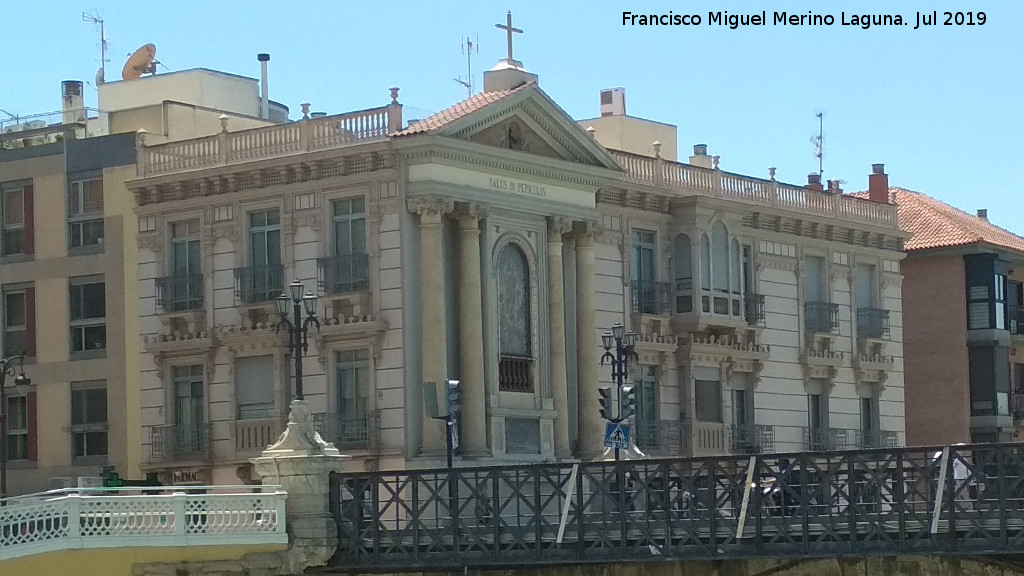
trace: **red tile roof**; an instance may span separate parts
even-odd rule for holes
[[[391,137],[398,137],[433,132],[453,122],[480,110],[534,84],[532,82],[508,91],[481,92],[448,108],[419,121],[403,130],[392,133]]]
[[[891,186],[890,195],[895,194],[895,200],[898,207],[900,229],[913,235],[905,244],[905,250],[912,251],[985,243],[1017,251],[1024,252],[1024,238],[1010,232],[989,222],[921,193]],[[852,195],[867,198],[867,192],[860,192]]]

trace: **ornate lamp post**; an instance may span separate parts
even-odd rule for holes
[[[289,285],[287,294],[283,293],[276,301],[281,319],[275,327],[275,331],[280,331],[283,326],[288,331],[290,338],[290,347],[294,360],[295,388],[295,400],[304,400],[303,390],[302,357],[308,349],[308,333],[310,325],[315,325],[319,331],[320,323],[316,316],[317,297],[311,291],[306,291],[304,285],[296,280]],[[288,319],[288,305],[292,303],[292,321]],[[304,319],[302,315],[304,307],[306,315]]]
[[[632,332],[626,332],[624,326],[617,322],[612,327],[610,332],[606,331],[602,337],[602,342],[605,352],[602,356],[601,361],[602,367],[607,360],[611,364],[613,381],[616,387],[617,409],[617,416],[610,421],[618,423],[627,418],[629,414],[624,414],[624,399],[623,390],[628,373],[628,365],[631,358],[637,362],[638,358],[634,350],[637,335]],[[615,448],[615,460],[619,461],[619,448]]]
[[[0,446],[3,450],[0,450],[0,498],[7,498],[7,457],[8,447],[6,403],[5,385],[7,376],[15,377],[13,382],[15,386],[31,384],[31,379],[24,374],[24,365],[25,352],[21,354],[0,360]],[[17,361],[20,370],[16,371],[14,365]]]

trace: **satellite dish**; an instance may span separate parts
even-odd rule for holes
[[[101,66],[97,71],[95,75],[95,81],[96,87],[105,82],[104,73],[104,68]]]
[[[123,80],[133,80],[138,78],[145,73],[155,73],[155,68],[154,63],[156,51],[156,46],[151,43],[142,46],[133,53],[128,59],[122,71],[122,76]]]

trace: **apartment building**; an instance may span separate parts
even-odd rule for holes
[[[904,263],[904,288],[907,419],[907,441],[914,444],[1009,441],[1017,437],[1024,413],[1024,238],[990,223],[985,209],[972,215],[921,193],[894,187],[902,228],[913,235],[906,245],[907,257]]]
[[[619,116],[615,126],[651,131],[660,141],[615,135],[617,150],[602,145],[602,129],[570,119],[518,62],[506,59],[485,74],[484,91],[429,118],[405,125],[397,88],[383,107],[256,129],[235,129],[229,121],[215,138],[143,146],[138,155],[138,177],[127,183],[137,203],[142,356],[140,361],[143,468],[175,483],[232,482],[253,477],[249,461],[281,431],[294,387],[286,333],[277,330],[276,299],[294,279],[318,296],[319,329],[311,329],[302,368],[304,393],[323,436],[370,470],[430,466],[444,461],[444,423],[427,416],[424,382],[461,381],[460,458],[464,463],[599,456],[604,448],[597,389],[612,376],[601,364],[601,335],[618,321],[639,335],[629,380],[639,386],[638,444],[652,454],[698,454],[892,445],[904,434],[900,273],[903,239],[880,164],[870,178],[887,192],[857,199],[813,179],[804,187],[728,173],[701,144],[686,164],[661,157],[661,150],[675,150],[674,127]]]
[[[82,82],[62,82],[62,110],[6,122],[0,129],[0,304],[0,346],[4,358],[26,353],[24,369],[33,385],[6,388],[7,436],[1,440],[8,467],[8,492],[15,494],[77,484],[82,477],[94,482],[102,467],[113,466],[123,479],[140,477],[138,373],[140,357],[135,202],[123,183],[136,175],[137,130],[145,130],[153,141],[198,137],[220,129],[221,116],[244,126],[262,126],[274,121],[258,115],[260,97],[255,80],[203,70],[197,70],[99,85],[100,110],[85,108]],[[227,89],[234,101],[218,101],[213,96]],[[279,105],[271,105],[269,110],[287,111]]]

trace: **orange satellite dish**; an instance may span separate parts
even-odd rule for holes
[[[122,71],[122,76],[123,80],[133,80],[138,78],[145,73],[155,73],[155,67],[154,63],[156,52],[156,46],[151,43],[142,46],[133,53],[128,59]]]

